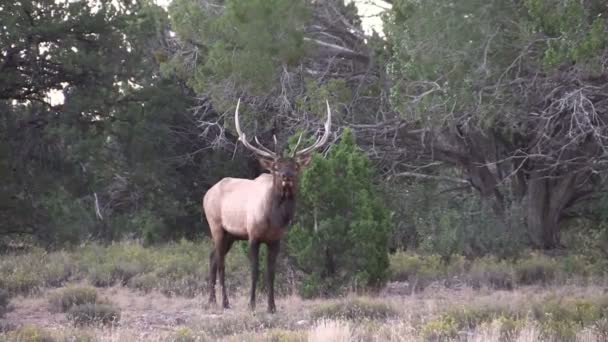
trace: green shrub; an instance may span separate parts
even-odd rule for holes
[[[390,214],[383,201],[373,180],[373,168],[368,158],[358,149],[351,131],[345,130],[342,134],[340,142],[334,145],[325,159],[315,154],[309,166],[302,171],[299,183],[299,206],[294,223],[287,235],[286,242],[288,253],[293,256],[298,268],[323,283],[313,287],[333,292],[339,292],[346,289],[358,289],[381,286],[387,278],[389,265],[388,254],[389,229],[391,225]],[[292,149],[297,139],[297,134],[291,142]],[[306,295],[312,294],[309,287]]]
[[[448,308],[443,315],[450,318],[456,324],[459,329],[465,329],[470,330],[474,329],[483,323],[490,322],[500,318],[508,318],[513,319],[517,318],[517,313],[512,311],[505,303],[489,302],[483,302],[470,305],[455,306]]]
[[[468,282],[475,288],[479,288],[483,286],[486,286],[493,289],[505,289],[509,290],[513,289],[514,283],[514,277],[512,267],[505,261],[499,261],[494,257],[485,257],[474,261],[470,269],[468,276]]]
[[[580,329],[573,322],[553,319],[549,319],[542,322],[540,326],[540,339],[544,341],[567,342],[571,341],[575,342],[577,333]]]
[[[62,289],[51,294],[49,301],[51,311],[60,312],[66,312],[74,306],[84,304],[92,304],[97,303],[98,298],[97,291],[95,288],[87,286],[79,287],[72,286]]]
[[[10,299],[8,291],[4,290],[5,289],[0,289],[0,318],[2,318],[9,310],[9,305]]]
[[[399,251],[389,256],[390,266],[389,270],[391,275],[391,280],[396,281],[408,281],[412,283],[415,283],[418,288],[424,288],[426,284],[441,277],[445,277],[447,272],[445,267],[442,263],[440,255],[418,255]]]
[[[452,339],[456,337],[458,333],[458,327],[456,323],[452,318],[448,316],[435,319],[425,322],[420,329],[422,337],[427,341],[443,341]]]
[[[583,299],[579,298],[563,298],[555,296],[551,296],[533,304],[532,311],[535,318],[540,322],[551,321],[556,321],[571,322],[580,327],[590,326],[595,322],[608,314],[608,297],[604,296],[587,298]]]
[[[95,304],[88,303],[74,306],[69,309],[67,316],[67,319],[78,325],[95,324],[93,323],[110,324],[115,323],[119,321],[121,316],[119,309],[109,304]]]
[[[137,289],[146,292],[148,292],[155,288],[159,288],[160,280],[156,275],[152,273],[147,273],[145,274],[140,274],[130,279],[127,285],[128,287]]]
[[[496,320],[499,325],[500,337],[500,341],[514,341],[519,334],[519,333],[526,324],[528,322],[524,319],[520,319],[509,316],[501,316]]]
[[[100,264],[89,269],[89,273],[88,278],[91,284],[97,287],[107,287],[111,286],[115,284],[115,280],[112,273],[112,266],[108,264]]]
[[[15,331],[9,334],[10,338],[14,341],[41,342],[55,342],[57,341],[54,337],[49,330],[36,326],[28,324],[21,327]]]
[[[571,276],[576,275],[583,277],[587,277],[593,274],[593,270],[592,263],[588,260],[582,255],[574,254],[572,255],[568,255],[560,258],[559,263],[558,273],[571,277]]]
[[[553,281],[556,277],[558,267],[556,261],[544,255],[534,253],[515,264],[515,276],[517,283],[522,285],[543,284],[547,284]]]
[[[186,327],[179,327],[171,337],[170,340],[172,342],[188,342],[207,341],[208,339],[203,336],[198,336],[190,329]]]
[[[355,298],[347,300],[325,303],[313,309],[311,315],[313,319],[345,319],[352,320],[375,319],[384,319],[397,317],[398,313],[392,306],[384,302],[367,298]]]
[[[307,334],[302,331],[295,331],[277,328],[266,330],[263,334],[257,334],[247,341],[258,342],[307,342]]]

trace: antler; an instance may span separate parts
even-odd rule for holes
[[[324,125],[324,129],[325,131],[323,135],[316,140],[314,144],[302,150],[294,152],[294,156],[299,156],[307,154],[320,147],[326,143],[328,139],[330,134],[331,122],[331,112],[329,104],[326,99],[327,109],[327,119]],[[298,145],[299,145],[300,140],[299,138]]]
[[[256,154],[263,157],[274,159],[276,159],[277,155],[269,149],[265,147],[258,141],[257,137],[254,136],[254,140],[258,143],[261,149],[256,147],[252,145],[247,141],[246,136],[242,131],[240,127],[239,119],[239,115],[238,111],[240,103],[240,97],[237,102],[235,113],[235,124],[239,139],[243,144],[247,148]]]

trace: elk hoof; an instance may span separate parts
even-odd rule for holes
[[[269,304],[268,309],[268,313],[272,314],[276,313],[276,308],[275,304]]]

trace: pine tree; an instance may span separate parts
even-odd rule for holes
[[[385,208],[373,182],[373,170],[367,157],[358,149],[351,131],[346,129],[338,145],[333,146],[327,157],[315,155],[309,167],[302,173],[299,186],[299,204],[296,222],[288,235],[288,247],[290,254],[294,256],[298,265],[307,275],[307,279],[302,283],[301,292],[302,296],[312,296],[335,291],[344,286],[366,287],[381,284],[387,275],[388,261],[387,247],[390,224],[389,212]]]

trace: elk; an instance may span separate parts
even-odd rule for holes
[[[327,101],[327,117],[324,127],[324,134],[310,146],[298,151],[302,135],[299,138],[293,153],[287,157],[276,151],[276,137],[275,139],[275,152],[263,146],[255,136],[254,139],[259,148],[252,145],[241,130],[239,120],[239,98],[235,112],[235,124],[238,135],[238,141],[255,154],[262,167],[271,173],[264,173],[254,179],[224,178],[211,187],[203,197],[203,210],[209,226],[214,248],[210,254],[209,305],[216,305],[215,288],[217,274],[222,291],[222,308],[230,308],[225,285],[225,257],[236,240],[247,240],[251,272],[251,287],[249,307],[253,312],[255,308],[256,285],[259,271],[258,261],[260,244],[267,244],[267,254],[268,313],[276,312],[274,293],[275,266],[281,240],[295,213],[297,178],[300,172],[311,160],[312,152],[324,145],[329,138],[331,123],[331,110]]]

